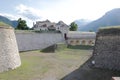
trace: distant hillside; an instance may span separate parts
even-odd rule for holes
[[[78,25],[78,30],[79,30],[85,25],[91,22],[92,21],[84,19],[81,19],[73,21]]]
[[[18,22],[14,20],[15,21],[12,21],[9,19],[5,17],[0,15],[0,22],[3,22],[10,25],[15,28],[17,27],[18,23]]]
[[[91,31],[96,31],[101,27],[112,26],[116,26],[120,25],[120,8],[116,8],[118,9],[114,9],[110,11],[109,11],[103,16],[97,20],[94,21],[84,26],[79,30],[81,31],[88,31],[93,30]]]

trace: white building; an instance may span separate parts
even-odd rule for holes
[[[59,21],[58,23],[49,22],[51,21],[47,20],[45,21],[37,21],[36,24],[33,24],[33,29],[36,30],[44,30],[42,31],[48,30],[48,31],[52,30],[59,31],[63,34],[67,34],[69,30],[68,24],[67,26],[63,21]]]
[[[55,23],[52,23],[48,20],[44,21],[37,21],[36,24],[33,24],[33,29],[36,30],[43,30],[43,31],[51,29],[55,29]]]
[[[56,30],[60,31],[61,33],[66,34],[69,32],[69,26],[64,23],[63,21],[59,21],[56,25]]]

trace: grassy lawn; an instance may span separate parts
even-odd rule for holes
[[[80,65],[82,65],[91,55],[92,51],[90,50],[71,49],[65,49],[62,51],[57,51],[54,53],[43,53],[38,50],[39,51],[35,51],[21,52],[20,54],[22,62],[22,65],[18,68],[17,69],[6,72],[0,73],[0,80],[59,80],[76,69],[80,67]]]

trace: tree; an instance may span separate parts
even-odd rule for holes
[[[78,25],[74,22],[73,21],[70,25],[70,26],[69,30],[72,31],[77,31]]]
[[[28,30],[29,28],[29,26],[28,28],[25,20],[22,20],[22,18],[19,18],[18,21],[18,25],[16,29],[23,30]]]
[[[93,30],[89,30],[89,32],[93,32]]]

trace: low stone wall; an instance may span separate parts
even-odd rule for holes
[[[2,26],[2,28],[0,25],[0,72],[7,71],[13,69],[14,69],[22,64],[21,63],[20,57],[18,52],[18,48],[14,32],[14,29],[7,27],[6,28]]]
[[[67,37],[67,41],[68,45],[89,45],[94,46],[95,42],[96,33],[94,32],[86,32],[74,31],[70,31],[69,33],[68,31]]]
[[[84,39],[79,39],[71,38],[70,40],[70,37],[67,41],[68,44],[71,45],[89,45],[94,46],[95,42],[95,39],[93,38],[89,39],[91,38],[87,39],[82,38]]]
[[[17,44],[18,42],[18,47],[19,51],[25,51],[32,50],[43,49],[50,46],[59,42],[64,42],[65,41],[61,33],[41,33],[29,32],[25,33],[27,32],[21,32],[23,33],[16,32],[15,35],[16,33]]]
[[[120,70],[120,29],[118,28],[112,28],[108,29],[101,29],[97,34],[95,45],[94,51],[93,54],[93,58],[92,63],[95,67],[100,68],[115,70]]]

